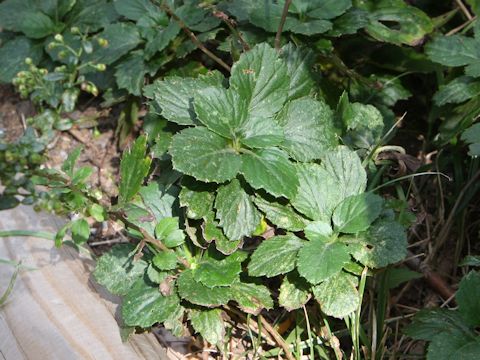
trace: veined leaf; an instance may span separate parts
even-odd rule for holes
[[[297,267],[299,274],[306,279],[312,284],[317,284],[339,273],[342,269],[344,265],[350,261],[350,256],[348,248],[346,245],[336,240],[318,240],[307,242],[298,252]]]
[[[213,207],[214,197],[213,192],[215,188],[209,187],[209,185],[192,180],[188,180],[184,177],[182,180],[182,189],[179,196],[181,206],[186,207],[187,211],[186,215],[192,219],[200,219],[206,217]]]
[[[290,81],[287,71],[287,67],[276,51],[267,44],[263,43],[256,46],[251,50],[243,54],[237,62],[232,67],[230,82],[230,86],[237,91],[240,96],[245,99],[248,105],[248,111],[251,117],[265,120],[273,117],[281,108],[287,97]]]
[[[210,288],[218,286],[228,286],[238,279],[238,276],[241,271],[241,262],[245,260],[246,256],[246,253],[238,251],[233,254],[221,260],[219,260],[212,258],[206,258],[200,263],[194,273],[194,279],[209,287]]]
[[[115,246],[108,252],[101,256],[97,262],[93,275],[98,283],[105,287],[110,293],[118,295],[124,295],[128,292],[135,282],[143,276],[147,266],[147,262],[143,260],[134,261],[130,255],[130,253],[134,250],[134,246],[130,244],[120,244]]]
[[[450,36],[446,36],[436,37],[426,45],[425,50],[430,59],[445,66],[461,66],[471,64],[480,61],[480,54],[478,50],[478,40],[460,35],[454,35]]]
[[[319,285],[313,288],[313,292],[316,299],[319,303],[322,311],[327,315],[339,318],[343,318],[357,309],[360,304],[359,295],[357,289],[358,281],[357,277],[346,272],[342,271]]]
[[[130,149],[125,152],[120,163],[120,173],[119,196],[119,203],[125,203],[131,199],[139,191],[144,179],[150,170],[151,158],[146,155],[147,141],[145,136],[139,136],[133,144]]]
[[[293,198],[297,192],[298,180],[295,166],[289,160],[287,155],[282,151],[276,148],[269,148],[249,152],[242,154],[243,165],[241,171],[248,183],[255,189],[264,189],[271,194],[278,197],[283,196],[289,199]]]
[[[253,282],[236,281],[231,286],[232,300],[236,301],[238,305],[243,311],[257,316],[261,310],[273,308],[273,301],[271,297],[270,291],[266,286],[257,284]]]
[[[177,284],[179,293],[182,298],[194,304],[209,307],[213,307],[223,305],[228,303],[232,296],[229,287],[214,287],[210,288],[195,280],[194,277],[193,270],[188,269],[182,272],[177,280]]]
[[[462,133],[461,138],[464,141],[469,144],[469,150],[470,148],[469,155],[472,156],[480,156],[480,123],[477,123],[468,128]]]
[[[433,99],[436,104],[440,106],[450,103],[460,103],[465,101],[473,97],[480,95],[480,81],[468,76],[460,76],[452,81],[445,85],[440,87],[439,91],[434,95]]]
[[[201,181],[222,183],[235,177],[241,168],[242,160],[239,154],[232,148],[227,140],[203,127],[198,127],[194,128],[188,128],[173,136],[170,151],[174,168]]]
[[[335,228],[338,232],[349,233],[355,233],[366,230],[370,225],[380,214],[383,208],[383,198],[377,195],[370,193],[361,193],[363,194],[353,195],[348,197],[340,203],[334,212],[332,218]]]
[[[371,268],[376,268],[383,267],[401,260],[406,256],[407,248],[407,240],[405,232],[402,226],[396,221],[380,219],[371,226],[366,232],[360,233],[355,236],[357,242],[349,244],[350,251],[356,260]]]
[[[144,61],[144,55],[142,50],[138,52],[133,52],[124,60],[116,66],[115,76],[118,87],[122,89],[126,89],[129,93],[137,96],[141,95],[142,88],[144,84],[144,78],[147,71]]]
[[[165,78],[161,81],[156,81],[152,86],[154,98],[156,103],[162,110],[161,115],[170,121],[182,125],[192,125],[196,123],[196,117],[193,106],[193,100],[197,92],[202,89],[211,86],[222,86],[223,76],[217,72],[212,73],[196,78],[183,78],[175,76]]]
[[[290,311],[300,308],[307,303],[311,296],[309,284],[295,272],[291,272],[284,277],[280,290],[278,301],[279,301],[279,305]]]
[[[299,214],[295,212],[291,206],[287,205],[282,205],[281,203],[274,201],[268,201],[261,197],[257,196],[254,200],[256,206],[265,214],[266,218],[279,228],[285,229],[291,231],[301,231],[307,226],[308,220],[303,217]]]
[[[289,272],[294,269],[298,251],[305,243],[304,241],[292,234],[282,236],[276,236],[262,242],[252,255],[251,260],[248,266],[248,271],[250,276],[261,276],[272,277]]]
[[[203,338],[212,344],[219,344],[222,342],[225,332],[225,327],[224,322],[222,318],[222,311],[219,309],[211,309],[199,310],[191,309],[189,317],[194,330],[201,334]]]
[[[227,237],[232,240],[239,240],[246,236],[250,236],[260,222],[261,216],[252,201],[250,196],[246,193],[237,179],[233,179],[230,183],[219,188],[215,202],[216,216]]]
[[[178,314],[180,307],[180,300],[177,295],[163,296],[157,286],[151,286],[145,283],[144,279],[140,278],[133,286],[124,297],[122,305],[122,317],[126,325],[131,326],[139,326],[144,328],[148,328],[154,324],[163,322],[171,318],[173,314]]]
[[[314,52],[304,48],[297,48],[291,43],[289,43],[283,47],[281,51],[281,57],[285,62],[287,66],[287,73],[290,78],[290,83],[287,100],[292,100],[309,95],[313,91],[315,83],[311,72],[315,61]]]
[[[282,111],[277,117],[277,120],[284,129],[285,139],[281,146],[284,149],[296,160],[305,162],[320,158],[323,153],[328,149],[333,148],[337,143],[335,131],[333,124],[333,114],[330,108],[323,102],[318,101],[311,98],[306,97],[300,99],[294,100],[286,105]]]

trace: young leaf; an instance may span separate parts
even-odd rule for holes
[[[294,211],[289,205],[283,205],[275,201],[268,201],[261,197],[257,196],[254,200],[256,206],[264,213],[268,220],[278,227],[284,229],[291,231],[299,231],[303,230],[306,226],[308,221],[299,214]]]
[[[177,280],[177,284],[179,293],[182,298],[194,304],[209,307],[213,307],[226,304],[231,298],[231,292],[229,287],[214,287],[210,288],[195,280],[194,277],[193,270],[188,269],[182,272]]]
[[[309,284],[295,272],[291,272],[285,276],[282,283],[278,299],[280,306],[284,307],[287,311],[291,311],[300,308],[307,303],[311,296]]]
[[[214,133],[203,127],[187,128],[173,137],[170,151],[174,168],[183,173],[192,176],[201,181],[221,183],[232,179],[236,176],[242,165],[242,160],[240,156],[229,144],[228,140]]]
[[[171,318],[173,314],[178,314],[180,307],[180,300],[177,295],[162,296],[157,286],[150,286],[141,278],[135,282],[132,288],[128,291],[123,300],[122,307],[122,317],[126,325],[131,326],[137,326],[147,328],[154,324],[163,322]]]
[[[467,65],[480,61],[480,55],[477,50],[478,48],[478,40],[460,35],[454,35],[450,36],[440,36],[436,37],[426,45],[426,52],[430,59],[445,66],[454,66],[452,67]]]
[[[69,153],[68,157],[62,165],[62,170],[71,178],[73,177],[75,165],[80,155],[82,150],[82,146],[77,146],[73,151]]]
[[[216,216],[227,237],[232,240],[239,240],[246,236],[250,236],[260,222],[261,218],[260,214],[253,204],[249,195],[243,189],[239,181],[234,178],[230,183],[219,188],[215,202]]]
[[[293,198],[297,192],[298,180],[295,166],[289,160],[287,155],[282,151],[276,148],[268,148],[249,152],[242,155],[243,165],[241,171],[248,183],[255,189],[264,189],[271,194],[278,197],[283,196],[289,199]]]
[[[88,239],[90,235],[90,227],[88,223],[85,219],[79,219],[73,222],[72,223],[71,230],[72,234],[72,238],[76,244],[81,244],[85,243]]]
[[[134,249],[134,246],[130,244],[120,244],[115,246],[108,252],[101,256],[97,262],[93,275],[98,283],[105,287],[110,293],[118,295],[125,295],[136,281],[144,275],[147,264],[144,260],[133,261],[130,254]]]
[[[407,238],[403,227],[396,221],[380,219],[371,226],[367,231],[356,235],[357,242],[351,243],[349,246],[350,251],[354,258],[363,264],[371,268],[376,268],[383,267],[401,260],[406,256],[407,250]]]
[[[252,255],[251,260],[248,266],[248,271],[250,276],[260,276],[273,277],[285,273],[287,273],[294,269],[298,250],[304,245],[304,241],[292,234],[282,236],[276,236],[262,242]]]
[[[179,227],[178,218],[165,218],[160,220],[155,228],[155,233],[157,238],[161,240],[167,247],[172,248],[181,245],[185,240],[185,235],[183,231]]]
[[[256,46],[251,50],[242,54],[240,58],[232,67],[230,82],[230,86],[237,91],[241,98],[246,100],[248,105],[248,111],[251,117],[266,120],[273,117],[281,108],[287,97],[290,82],[290,78],[287,74],[287,66],[275,50],[265,43]]]
[[[294,100],[287,104],[277,117],[277,120],[284,129],[285,139],[281,146],[284,149],[296,160],[305,162],[320,158],[326,150],[334,147],[337,143],[335,131],[333,124],[333,114],[328,105],[319,101],[306,97]]]
[[[146,154],[147,144],[146,136],[139,136],[133,144],[130,149],[125,152],[120,163],[120,170],[119,199],[119,204],[124,204],[133,198],[133,196],[137,194],[150,168],[151,160]]]
[[[144,55],[143,51],[137,51],[129,54],[129,56],[124,60],[119,63],[116,67],[115,76],[117,85],[121,89],[126,89],[129,93],[137,96],[141,96],[142,89],[147,71],[146,65],[144,61]]]
[[[333,231],[330,223],[320,221],[311,222],[304,230],[305,235],[309,240],[314,241],[328,241],[331,237],[333,235]]]
[[[338,206],[335,210],[332,218],[336,231],[346,233],[355,233],[366,230],[370,225],[380,214],[383,208],[383,198],[377,195],[370,193],[361,193],[363,194],[349,196],[343,201]]]
[[[360,304],[358,291],[357,290],[358,281],[357,277],[342,271],[319,285],[313,288],[313,293],[316,299],[319,303],[322,311],[327,315],[339,318],[343,318],[357,309]]]
[[[317,284],[339,273],[345,264],[349,262],[350,258],[348,247],[343,243],[333,240],[330,241],[322,239],[308,242],[298,251],[297,268],[300,275],[306,279],[312,284]]]
[[[439,91],[432,97],[436,105],[441,106],[450,103],[460,103],[465,101],[480,94],[480,81],[468,76],[460,76],[447,84],[440,87]]]
[[[225,327],[224,322],[222,318],[222,311],[219,309],[213,309],[199,310],[191,309],[189,317],[194,330],[201,334],[203,338],[212,344],[221,344],[223,340],[225,333]]]
[[[467,323],[475,327],[480,325],[480,273],[475,271],[472,271],[464,277],[460,283],[459,288],[456,294],[456,300],[459,307],[459,311],[462,315]]]

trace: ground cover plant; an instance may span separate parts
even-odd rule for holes
[[[423,357],[430,359],[479,357],[478,322],[474,314],[478,306],[478,274],[468,268],[479,264],[475,254],[479,252],[478,191],[480,187],[479,71],[477,1],[349,1],[270,1],[230,0],[223,1],[69,0],[24,2],[7,0],[0,3],[0,81],[13,84],[19,95],[35,103],[35,114],[25,119],[23,136],[0,144],[0,210],[28,203],[69,216],[69,221],[53,238],[56,245],[85,246],[101,222],[129,237],[127,241],[102,251],[93,274],[97,282],[120,297],[123,335],[162,325],[176,336],[198,334],[214,356],[261,358],[368,359]],[[88,142],[71,149],[63,163],[49,166],[49,148],[61,135],[79,137],[80,128],[99,137],[103,120],[97,115],[86,121],[74,112],[89,104],[111,111],[115,128],[111,143],[123,150],[111,193],[91,180],[105,163],[82,164],[82,154],[91,150]],[[436,305],[459,305],[457,310],[438,309],[404,313],[425,306],[428,295]],[[430,289],[418,284],[421,276]],[[452,287],[460,284],[455,298]]]

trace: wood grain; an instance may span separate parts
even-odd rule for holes
[[[80,255],[73,249],[65,246],[60,249],[54,248],[52,241],[30,237],[0,238],[0,258],[21,261],[23,265],[36,268],[31,271],[22,271],[18,277],[12,293],[5,304],[0,310],[0,360],[109,359],[166,359],[171,358],[152,334],[133,335],[127,343],[122,343],[117,322],[114,317],[119,300],[108,293],[90,277],[95,262],[87,255]],[[48,215],[36,213],[29,207],[21,206],[14,209],[0,212],[0,230],[11,230],[18,229],[31,230],[55,231],[62,225],[59,219]],[[5,290],[14,270],[11,266],[0,264],[0,295]]]

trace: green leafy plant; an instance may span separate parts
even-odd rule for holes
[[[366,191],[367,174],[358,155],[347,147],[338,145],[333,111],[319,98],[312,97],[315,88],[307,66],[295,66],[293,60],[308,57],[308,52],[287,44],[279,54],[266,44],[260,44],[241,56],[233,66],[228,88],[224,77],[215,72],[195,78],[170,77],[153,83],[148,90],[152,97],[152,109],[181,129],[172,135],[164,126],[155,141],[167,136],[174,176],[152,179],[142,186],[150,167],[145,138],[139,138],[122,160],[119,203],[114,210],[121,215],[130,234],[142,239],[137,246],[129,245],[117,246],[100,258],[94,276],[110,291],[124,297],[122,312],[125,325],[147,327],[159,322],[181,335],[186,320],[207,340],[221,347],[226,327],[222,314],[229,311],[233,304],[247,314],[259,315],[261,311],[273,308],[272,290],[279,294],[276,301],[289,311],[301,308],[314,296],[325,315],[343,318],[354,315],[361,303],[360,274],[366,269],[383,267],[400,260],[406,255],[406,238],[403,227],[395,221],[395,214],[385,208],[382,197]],[[268,226],[277,234],[270,238],[261,238]],[[279,288],[269,278],[282,280]],[[180,186],[174,184],[180,176]]]

